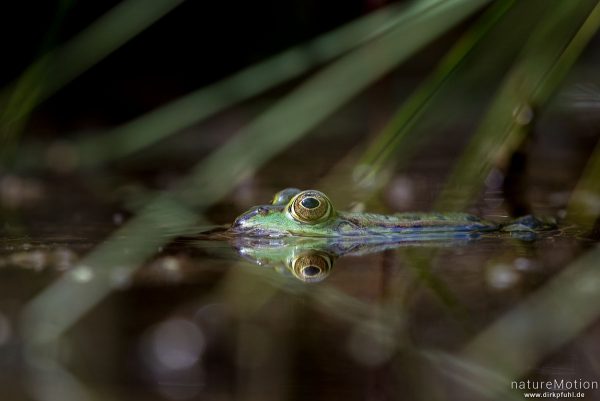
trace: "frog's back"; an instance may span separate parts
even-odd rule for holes
[[[387,233],[392,234],[413,234],[435,232],[468,232],[491,231],[496,230],[500,227],[497,224],[486,221],[470,214],[462,213],[398,213],[390,215],[385,215],[369,213],[340,212],[340,219],[342,223],[339,228],[340,233],[361,230],[366,234],[383,234]]]

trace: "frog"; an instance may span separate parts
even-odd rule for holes
[[[316,237],[352,239],[359,242],[397,242],[437,240],[447,238],[477,237],[482,234],[494,232],[507,232],[519,234],[525,239],[530,238],[537,232],[553,228],[557,225],[553,219],[541,219],[531,215],[523,216],[507,223],[501,223],[489,221],[472,214],[455,212],[446,213],[424,212],[406,212],[390,214],[381,214],[366,212],[353,212],[337,210],[327,195],[319,190],[301,190],[297,188],[286,188],[276,193],[270,204],[254,206],[236,218],[228,230],[228,235],[265,238],[300,237]]]
[[[436,213],[410,212],[386,214],[341,211],[336,209],[327,195],[317,190],[302,190],[295,188],[287,188],[276,193],[269,204],[255,206],[238,216],[225,231],[225,238],[229,240],[240,256],[258,266],[270,267],[281,273],[305,282],[318,282],[324,280],[331,272],[334,262],[341,257],[365,255],[405,247],[424,246],[432,249],[461,246],[476,239],[501,233],[510,233],[510,237],[520,240],[532,240],[542,231],[556,228],[556,222],[550,218],[539,218],[527,215],[505,223],[492,222],[469,213]]]

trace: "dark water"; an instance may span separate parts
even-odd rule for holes
[[[574,259],[596,245],[567,230],[550,231],[533,241],[524,241],[502,234],[466,241],[438,241],[431,243],[411,243],[367,255],[338,257],[323,281],[307,283],[298,279],[284,266],[257,265],[225,241],[200,241],[187,235],[159,248],[140,267],[103,266],[105,277],[98,267],[77,266],[77,261],[122,223],[118,215],[111,224],[89,225],[84,231],[76,225],[46,230],[41,225],[33,235],[3,238],[0,263],[0,334],[2,399],[17,399],[279,400],[284,399],[345,400],[520,399],[522,391],[510,392],[510,381],[525,378],[544,380],[598,380],[598,319],[587,322],[584,329],[549,350],[530,343],[522,352],[529,353],[516,377],[501,377],[501,385],[488,383],[485,371],[467,358],[470,347],[485,335],[485,330],[559,276]],[[32,307],[41,301],[49,303],[47,293],[59,283],[64,286],[53,297],[65,296],[60,310]],[[70,315],[72,320],[58,336],[38,341],[36,335]],[[99,283],[108,277],[109,288],[98,296],[87,311],[78,311],[76,304],[89,295],[93,298]],[[33,327],[26,321],[32,310],[45,310],[45,315],[36,315]],[[586,391],[586,399],[600,399],[600,391]],[[532,317],[525,327],[547,324]],[[559,292],[551,302],[568,303]],[[477,361],[495,363],[481,355]],[[68,299],[72,291],[81,298]]]

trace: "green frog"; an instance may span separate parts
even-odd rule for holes
[[[400,213],[388,215],[368,213],[337,211],[326,195],[318,190],[301,190],[294,188],[287,188],[277,193],[270,204],[256,206],[239,216],[224,233],[242,257],[260,266],[272,267],[284,274],[292,274],[295,278],[308,282],[320,281],[328,276],[335,260],[343,256],[359,256],[405,246],[415,246],[452,247],[495,232],[509,232],[511,236],[526,240],[534,239],[537,232],[555,227],[554,221],[539,219],[529,215],[517,219],[505,224],[490,222],[473,215],[464,213]]]
[[[287,188],[277,193],[270,204],[255,206],[235,219],[228,231],[231,236],[244,236],[265,238],[296,237],[330,237],[353,238],[357,241],[383,242],[418,241],[447,238],[476,237],[482,233],[500,231],[518,233],[532,233],[554,227],[554,221],[537,219],[530,215],[522,217],[505,224],[490,222],[473,215],[464,213],[399,213],[388,215],[369,213],[339,211],[335,209],[330,200],[324,193],[316,190],[300,190],[296,188]]]

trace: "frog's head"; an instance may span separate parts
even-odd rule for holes
[[[289,188],[281,191],[276,194],[271,204],[267,205],[256,206],[239,216],[233,223],[230,229],[230,233],[250,236],[269,237],[280,237],[293,235],[306,236],[331,236],[332,224],[336,217],[336,212],[331,202],[326,195],[319,191],[313,190],[301,191],[295,188]]]

